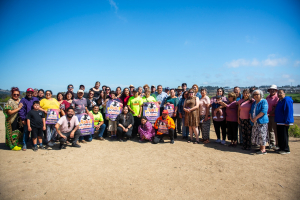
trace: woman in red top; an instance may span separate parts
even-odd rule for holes
[[[64,116],[65,115],[65,111],[68,110],[66,109],[70,107],[72,103],[72,99],[74,99],[74,93],[70,91],[67,91],[65,95],[66,100],[63,101],[60,105],[61,112],[61,116]]]
[[[123,105],[127,105],[128,101],[131,96],[128,88],[124,88],[120,99],[123,101]]]

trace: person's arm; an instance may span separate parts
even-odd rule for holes
[[[206,105],[206,110],[205,121],[206,121],[210,120],[208,118],[210,109],[209,111],[210,107],[210,105],[209,100]]]
[[[61,116],[65,116],[65,113],[63,109],[59,109],[61,110]]]
[[[134,125],[135,122],[134,122],[134,118],[132,114],[130,114],[130,119],[131,119],[131,122],[130,125],[128,127],[130,126],[131,128]],[[130,125],[131,125],[131,126]]]
[[[79,128],[79,124],[71,131],[70,136],[70,138],[74,138],[75,131],[76,132]]]
[[[18,112],[22,109],[23,105],[22,103],[19,103],[18,108],[14,110],[7,110],[7,113],[10,115],[14,114]]]
[[[241,124],[240,119],[240,104],[236,104],[238,105],[238,124]]]
[[[25,115],[27,106],[22,100],[24,99],[21,99],[20,104],[22,103],[23,105],[21,109],[19,111],[19,115],[24,126],[25,125],[26,125],[27,122],[25,121],[26,119],[26,113]]]
[[[67,137],[62,134],[60,130],[60,124],[57,122],[55,126],[57,132],[59,136],[65,139],[67,139]]]
[[[42,118],[43,122],[43,130],[47,130],[46,129],[45,117]]]
[[[27,119],[27,124],[29,133],[31,130],[32,132],[32,129],[30,125],[30,119]]]
[[[292,103],[287,102],[287,99],[284,103],[284,107],[283,105],[284,111],[284,122],[286,126],[289,126],[289,124],[294,122],[293,115],[293,103],[291,102]]]
[[[85,111],[88,115],[89,113],[89,112],[87,108],[88,107],[85,107]]]
[[[199,99],[200,98],[196,97],[196,106],[195,106],[189,110],[192,111],[196,109],[199,108]]]

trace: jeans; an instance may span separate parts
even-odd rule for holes
[[[55,141],[56,140],[57,132],[55,126],[55,124],[46,124],[47,138],[47,142],[50,142],[51,140]]]
[[[28,130],[28,126],[26,125],[22,126],[24,127],[23,138],[23,145],[26,146],[27,146],[27,143],[29,139],[29,134],[30,132]]]
[[[168,134],[157,135],[157,129],[155,130],[156,134],[153,140],[153,144],[156,144],[160,142],[160,140],[162,140],[165,136],[169,136],[170,138],[170,140],[174,140],[174,134],[175,130],[171,128],[171,130],[170,128]]]
[[[79,137],[79,141],[82,141],[83,139],[88,142],[91,142],[93,138],[93,136],[91,133],[90,135],[82,136]]]
[[[121,127],[117,127],[117,135],[119,139],[123,139],[125,136],[127,139],[130,138],[132,135],[133,127],[129,128],[127,132],[123,132],[123,129]]]
[[[64,144],[69,138],[70,140],[70,136],[71,132],[66,132],[68,133],[62,133],[63,135],[67,137],[67,139],[65,139],[61,137],[59,138],[60,144]],[[76,144],[78,139],[81,134],[82,133],[78,130],[76,131],[75,131],[74,135],[74,139],[72,143],[75,144]]]
[[[189,135],[189,127],[188,126],[184,126],[185,120],[184,116],[182,119],[182,136],[184,136],[188,137]]]
[[[106,126],[105,124],[102,124],[96,133],[96,128],[94,128],[94,137],[99,131],[98,137],[103,137],[103,134],[105,130]],[[91,142],[93,138],[93,137],[92,133],[91,135],[81,136],[79,137],[79,141],[82,141],[83,139],[88,142]]]

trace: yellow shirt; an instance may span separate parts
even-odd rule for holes
[[[45,110],[48,111],[48,109],[55,109],[59,110],[60,108],[60,104],[56,99],[52,98],[52,100],[49,100],[45,98],[41,100],[40,103],[40,107]]]

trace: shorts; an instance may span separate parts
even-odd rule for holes
[[[43,137],[43,128],[38,128],[32,127],[31,136],[31,138],[37,138],[39,135],[39,137]]]
[[[116,121],[113,121],[109,120],[108,131],[116,131],[117,129],[117,125]]]

